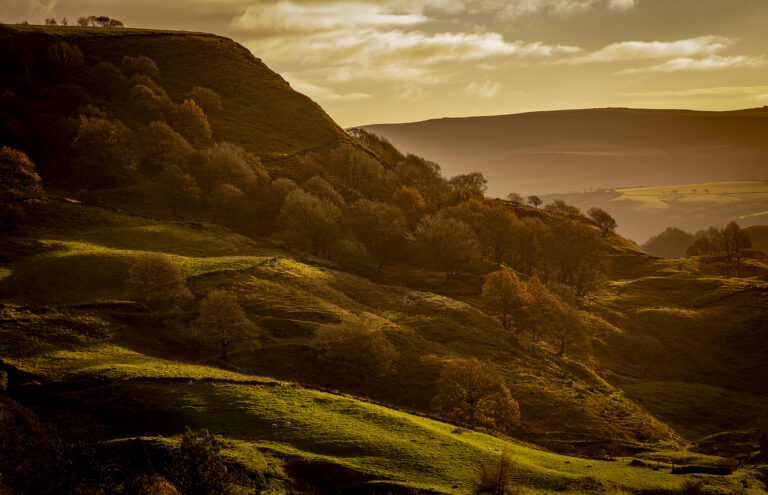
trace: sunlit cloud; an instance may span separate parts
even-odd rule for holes
[[[332,89],[307,82],[300,79],[290,77],[290,75],[285,75],[294,89],[302,93],[319,102],[356,101],[371,98],[371,95],[366,93],[352,93],[340,94]]]
[[[343,29],[416,25],[426,22],[428,18],[416,13],[393,13],[383,6],[372,3],[356,2],[333,2],[301,4],[287,0],[283,0],[273,4],[262,4],[250,6],[232,21],[233,26],[240,29],[256,32],[262,35],[278,33],[302,33]]]
[[[753,68],[766,65],[766,59],[762,56],[723,56],[713,55],[708,57],[696,59],[697,58],[683,57],[677,58],[655,65],[645,67],[626,69],[615,73],[622,75],[652,72],[661,73],[667,73],[685,71],[705,71],[740,68]]]
[[[464,92],[470,96],[484,98],[491,98],[497,95],[501,87],[500,83],[487,80],[480,82],[472,82],[465,87]]]
[[[637,60],[658,58],[683,57],[712,54],[723,50],[733,45],[736,40],[727,37],[710,35],[674,41],[625,41],[610,44],[599,50],[584,55],[563,60],[558,63],[573,65],[579,64],[609,62]]]

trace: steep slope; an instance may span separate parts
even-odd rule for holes
[[[47,47],[52,40],[63,39],[71,42],[81,50],[87,63],[109,61],[118,65],[124,56],[148,56],[156,62],[160,73],[160,83],[175,101],[181,101],[194,86],[207,87],[218,94],[222,101],[223,110],[209,113],[209,117],[215,138],[236,142],[248,150],[263,155],[273,154],[278,156],[337,145],[341,142],[350,142],[346,135],[319,106],[307,97],[293,90],[286,81],[240,45],[229,39],[211,34],[133,29],[109,29],[66,27],[16,26],[1,25],[0,30],[0,45],[9,57],[17,51],[33,52],[40,47]]]
[[[764,137],[768,129],[768,108],[728,112],[702,112],[675,110],[641,110],[617,108],[543,112],[483,117],[448,118],[412,123],[369,125],[361,127],[389,139],[397,148],[421,155],[440,164],[448,176],[473,171],[482,171],[489,180],[489,194],[505,197],[511,191],[527,194],[559,193],[592,188],[609,188],[763,178],[768,147]]]

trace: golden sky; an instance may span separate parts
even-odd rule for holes
[[[207,31],[233,38],[244,45],[298,89],[313,98],[342,126],[422,120],[447,116],[490,115],[539,110],[614,106],[724,110],[768,105],[768,0],[281,0],[271,1],[218,0],[1,0],[0,23],[26,20],[35,24],[50,16],[108,15],[124,21],[127,26]]]

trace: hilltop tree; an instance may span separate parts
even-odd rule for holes
[[[527,202],[532,205],[536,208],[538,208],[543,202],[538,196],[534,195],[531,195],[527,197]]]
[[[454,177],[449,180],[449,184],[454,190],[467,192],[470,196],[483,197],[487,189],[487,180],[481,172],[474,172],[467,174],[461,174]]]
[[[597,207],[593,207],[588,210],[589,217],[597,224],[600,229],[602,236],[604,237],[615,230],[617,226],[615,219],[609,214],[603,210]]]
[[[388,373],[399,354],[395,348],[389,341],[382,330],[367,328],[361,321],[353,320],[335,324],[322,326],[315,333],[314,344],[322,350],[324,363],[340,375],[359,379],[380,376]]]
[[[516,274],[511,270],[504,268],[500,270],[487,274],[482,289],[482,300],[487,307],[502,315],[502,324],[505,330],[509,329],[511,325],[510,316],[514,314],[520,314],[528,303],[529,296],[524,286],[522,286]]]
[[[578,215],[581,211],[576,207],[568,204],[562,200],[554,200],[554,201],[545,206],[545,210],[549,211],[556,214],[565,216]]]
[[[129,276],[127,282],[130,292],[138,299],[145,304],[150,311],[150,315],[155,314],[159,317],[185,303],[191,298],[191,294],[186,287],[184,278],[179,267],[163,254],[152,253],[144,255],[138,258],[129,269]]]
[[[362,199],[356,202],[349,208],[349,217],[352,230],[357,238],[361,241],[378,262],[380,270],[389,261],[392,255],[402,244],[405,238],[406,224],[404,216],[399,208],[390,204]]]
[[[232,294],[222,290],[215,290],[208,293],[200,304],[200,315],[196,322],[197,328],[210,339],[217,341],[221,348],[221,359],[227,359],[229,346],[235,343],[254,338],[256,334],[256,327],[248,318],[240,305]]]
[[[457,275],[468,268],[475,260],[478,247],[478,239],[472,228],[465,222],[449,217],[441,211],[440,213],[424,217],[419,223],[415,233],[417,238],[424,248],[425,254],[443,268],[447,277]]]
[[[523,196],[518,193],[514,192],[510,192],[507,196],[507,200],[514,202],[521,203],[524,201]]]
[[[463,360],[457,360],[446,365],[442,371],[437,382],[438,394],[432,399],[432,405],[437,412],[450,419],[468,424],[474,427],[486,427],[508,433],[518,425],[520,418],[519,404],[512,396],[503,379],[492,365],[480,361],[475,358]]]

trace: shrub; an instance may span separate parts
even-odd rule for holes
[[[171,479],[182,494],[187,495],[223,495],[228,493],[229,474],[220,454],[221,443],[215,436],[204,429],[196,432],[187,427],[183,435],[178,449],[174,452],[170,474]]]
[[[147,306],[151,314],[160,315],[172,311],[189,300],[192,296],[185,285],[185,280],[178,266],[166,256],[162,254],[153,253],[142,256],[136,260],[130,268],[127,283],[132,294]]]
[[[399,353],[389,341],[382,330],[367,328],[362,322],[353,320],[331,325],[322,326],[315,333],[314,344],[322,350],[324,363],[338,374],[360,379],[380,376],[389,372]]]

